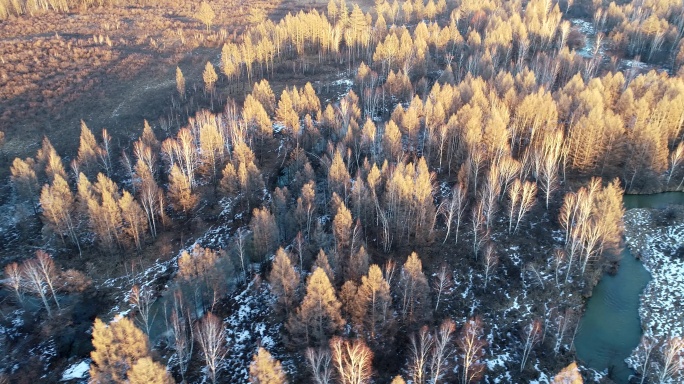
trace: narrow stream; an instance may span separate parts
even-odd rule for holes
[[[592,296],[587,303],[585,312],[580,322],[580,326],[575,342],[577,355],[584,365],[601,371],[608,369],[610,378],[617,384],[629,384],[629,377],[633,372],[624,361],[638,344],[642,333],[638,311],[641,293],[650,280],[650,275],[639,261],[625,247],[617,274],[613,276],[605,275],[594,289]],[[639,208],[662,208],[671,204],[684,204],[684,192],[669,192],[649,195],[624,195],[624,204],[626,209]]]

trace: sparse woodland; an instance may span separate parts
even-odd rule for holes
[[[81,120],[77,152],[60,154],[46,136],[34,154],[11,161],[12,202],[27,220],[41,220],[31,234],[40,238],[35,255],[4,262],[3,325],[21,321],[15,334],[2,333],[0,369],[10,382],[59,381],[61,375],[52,370],[89,356],[91,383],[388,383],[520,383],[543,379],[558,383],[582,383],[572,345],[585,299],[602,274],[618,265],[623,242],[623,194],[682,190],[684,186],[684,83],[682,79],[684,6],[678,1],[603,2],[599,1],[396,0],[357,5],[333,0],[278,17],[268,17],[266,6],[250,11],[249,28],[228,35],[213,3],[203,3],[180,13],[213,38],[205,47],[217,57],[193,68],[174,63],[169,72],[176,89],[158,121],[142,121],[124,137]],[[28,88],[54,84],[34,77],[32,49],[47,45],[57,68],[70,57],[83,57],[98,72],[99,63],[120,61],[116,41],[105,35],[75,44],[58,36],[29,41],[0,56],[14,64],[0,69],[3,100],[11,100]],[[37,12],[103,12],[119,4],[0,2],[0,30]],[[683,380],[684,346],[678,334],[647,351],[662,382]],[[73,337],[92,339],[92,347],[64,346],[57,336],[90,300],[97,304],[80,328],[93,331]],[[38,345],[56,350],[47,361],[41,357],[23,358]],[[70,84],[71,67],[63,67],[51,82]],[[74,88],[66,84],[58,97],[69,98]],[[6,108],[3,115],[20,118],[18,110]]]

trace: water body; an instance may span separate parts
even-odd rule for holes
[[[585,312],[580,322],[580,326],[575,342],[577,356],[586,366],[599,370],[609,370],[610,378],[618,384],[628,384],[630,375],[634,373],[624,361],[638,344],[642,333],[638,310],[641,293],[651,279],[650,275],[639,261],[625,247],[617,274],[613,276],[606,274],[593,290],[592,297],[588,300]],[[662,208],[671,204],[684,204],[684,192],[669,192],[649,195],[624,195],[624,204],[626,209],[639,208]]]

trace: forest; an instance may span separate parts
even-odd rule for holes
[[[624,195],[684,191],[684,3],[672,0],[456,0],[300,1],[220,2],[0,0],[0,267],[4,268],[0,300],[0,383],[310,383],[323,384],[552,383],[613,382],[610,373],[593,370],[577,357],[574,342],[587,299],[603,275],[617,271],[625,244]],[[640,343],[632,383],[676,383],[684,381],[684,334],[672,334]],[[676,212],[661,220],[683,220]]]

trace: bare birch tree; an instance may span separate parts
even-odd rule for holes
[[[151,313],[152,305],[154,303],[154,299],[149,288],[141,288],[137,285],[134,285],[131,290],[129,300],[138,312],[138,323],[149,337],[151,324],[154,319],[155,315]]]
[[[217,376],[227,352],[228,351],[225,344],[225,330],[221,321],[217,316],[209,312],[196,324],[194,334],[202,350],[206,368],[207,368],[211,382],[216,383]]]
[[[658,379],[662,384],[672,382],[672,380],[679,381],[682,377],[682,366],[684,362],[684,340],[680,337],[671,337],[666,340],[663,347],[660,367],[658,374]]]
[[[535,345],[541,341],[542,329],[542,325],[539,320],[535,319],[526,326],[523,331],[523,350],[521,358],[520,367],[520,372],[523,372],[531,352]]]
[[[179,372],[184,383],[186,381],[185,376],[193,353],[194,345],[193,327],[189,326],[188,319],[183,313],[182,306],[173,310],[171,317],[171,323],[173,334],[173,345],[176,355],[176,359]]]
[[[331,364],[332,357],[329,350],[321,349],[307,348],[306,353],[307,364],[310,369],[313,381],[316,384],[332,384],[332,370],[333,368]]]
[[[435,279],[433,281],[433,289],[437,294],[436,300],[435,311],[437,311],[440,303],[441,297],[446,294],[449,289],[453,286],[453,281],[452,276],[446,263],[442,263],[441,267],[435,275]]]
[[[487,343],[483,336],[482,322],[478,316],[466,322],[456,342],[459,348],[458,357],[460,365],[460,377],[462,384],[467,384],[475,382],[481,377],[485,370],[485,363],[481,360],[484,355]]]
[[[362,340],[358,339],[351,341],[343,339],[339,337],[335,337],[330,340],[330,345],[332,353],[332,360],[338,376],[340,384],[365,384],[369,383],[372,375],[372,364],[373,353]]]
[[[490,241],[485,247],[483,258],[483,262],[485,271],[485,276],[484,289],[487,288],[491,272],[495,269],[499,262],[499,257],[493,245]]]
[[[453,337],[455,330],[455,323],[450,319],[445,319],[435,333],[433,337],[434,342],[430,358],[430,365],[429,382],[432,384],[437,384],[442,378],[443,374],[449,371],[451,358],[455,351],[453,343]]]
[[[452,225],[455,224],[455,243],[457,243],[460,226],[464,215],[467,201],[466,199],[467,191],[467,187],[462,184],[456,184],[453,188],[451,197],[443,202],[440,206],[439,212],[444,216],[447,228],[447,232],[443,243],[446,243],[451,231]]]

